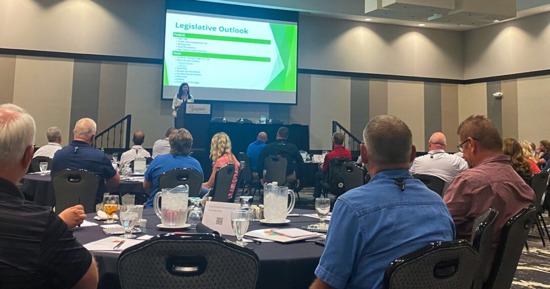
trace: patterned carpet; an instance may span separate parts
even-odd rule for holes
[[[512,286],[513,289],[531,289],[550,288],[550,241],[546,239],[547,248],[543,247],[538,232],[536,229],[531,232],[528,240],[529,252],[524,249],[523,253],[518,265]]]

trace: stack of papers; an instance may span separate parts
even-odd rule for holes
[[[247,232],[245,236],[256,238],[264,239],[278,242],[285,243],[297,241],[314,238],[321,236],[321,234],[300,229],[296,228],[290,228],[286,229],[263,229]]]

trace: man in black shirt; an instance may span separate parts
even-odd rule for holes
[[[260,178],[262,178],[264,169],[265,161],[266,158],[271,155],[284,157],[287,161],[287,184],[294,184],[297,180],[296,174],[303,164],[303,159],[296,145],[286,142],[289,134],[289,129],[286,127],[280,127],[277,132],[276,138],[276,142],[267,144],[260,155],[258,167],[258,173]]]
[[[96,265],[90,253],[78,243],[69,229],[81,223],[85,217],[83,207],[79,205],[69,208],[62,212],[58,216],[47,208],[25,201],[22,194],[15,185],[24,176],[31,161],[34,149],[34,138],[36,127],[33,118],[24,110],[12,104],[0,105],[0,175],[0,288],[8,288],[12,289],[23,288],[97,288],[98,276]]]

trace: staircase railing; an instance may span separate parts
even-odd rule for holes
[[[351,150],[354,151],[359,151],[360,149],[360,145],[362,142],[362,140],[356,137],[344,127],[336,121],[332,121],[332,132],[333,134],[338,131],[340,131],[344,133],[347,137],[348,143],[347,147]]]
[[[99,148],[120,148],[129,149],[130,147],[131,127],[131,123],[132,115],[127,115],[106,129],[96,135],[94,147]]]

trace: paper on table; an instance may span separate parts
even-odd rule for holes
[[[90,251],[122,251],[125,249],[140,243],[145,240],[131,239],[125,239],[117,237],[109,237],[92,242],[85,244],[84,247]],[[123,240],[126,241],[119,248],[113,249],[114,245],[115,246]]]
[[[318,219],[320,219],[318,215],[319,214],[313,213],[315,214],[304,214],[301,216],[308,217]],[[326,221],[330,221],[331,217],[329,213],[329,217],[328,215],[325,219]]]
[[[261,230],[256,230],[245,233],[245,239],[247,236],[251,237],[265,239],[285,243],[303,240],[307,239],[314,238],[321,236],[321,234],[316,233],[303,230],[299,229],[260,229]],[[293,235],[298,237],[293,237],[284,234],[286,230],[291,230],[287,232]],[[303,235],[300,231],[304,231]]]
[[[98,224],[96,223],[85,220],[84,220],[82,224],[81,223],[80,227],[87,227],[98,226]]]

